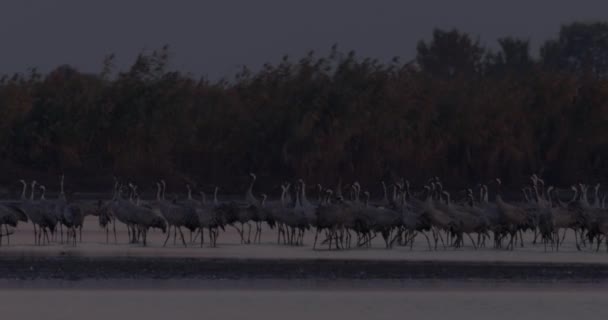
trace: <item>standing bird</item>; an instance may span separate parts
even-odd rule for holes
[[[500,179],[496,179],[497,187],[496,204],[502,220],[506,227],[511,237],[507,248],[514,249],[515,242],[515,237],[520,227],[527,223],[528,219],[525,210],[519,207],[506,203],[502,198],[501,189],[502,183]]]
[[[179,232],[184,247],[188,247],[187,246],[181,227],[186,225],[192,221],[192,217],[197,217],[196,211],[192,208],[178,203],[176,199],[172,201],[167,201],[165,198],[166,188],[166,184],[164,180],[161,180],[162,189],[160,199],[157,199],[161,214],[167,222],[168,228],[167,236],[163,245],[165,247],[171,235],[171,227],[173,227],[174,243],[176,242],[177,232]]]

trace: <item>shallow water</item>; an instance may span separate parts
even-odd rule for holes
[[[0,299],[2,306],[2,315],[11,319],[119,319],[131,318],[140,319],[191,319],[195,318],[216,319],[312,319],[394,319],[399,318],[422,319],[436,319],[447,316],[451,319],[577,319],[599,319],[608,316],[608,291],[589,289],[514,290],[488,289],[478,290],[457,288],[452,290],[357,290],[353,291],[331,290],[306,290],[302,291],[264,290],[57,290],[0,290]]]

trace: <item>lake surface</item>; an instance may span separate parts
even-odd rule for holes
[[[438,319],[442,318],[457,319],[600,319],[608,316],[608,292],[602,288],[510,288],[480,289],[455,287],[449,288],[420,288],[404,290],[384,290],[380,288],[369,290],[213,290],[108,290],[88,289],[0,290],[0,298],[3,317],[11,319],[97,319],[101,320],[130,318],[151,320],[158,319],[288,319],[292,320],[331,319]]]

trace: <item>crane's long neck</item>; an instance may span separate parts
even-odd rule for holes
[[[253,175],[252,178],[251,182],[247,191],[247,196],[248,200],[253,199],[254,199],[253,192],[253,187],[256,180],[256,179]]]
[[[192,200],[192,191],[190,185],[187,185],[188,195],[188,200]]]
[[[586,191],[585,186],[579,183],[580,192],[579,199],[581,201],[585,202],[586,200]]]
[[[218,197],[218,191],[219,189],[216,185],[214,192],[214,204],[217,205],[219,204]]]
[[[31,185],[31,189],[32,189],[30,197],[30,200],[34,200],[35,191],[36,181],[33,181]]]
[[[293,205],[297,208],[300,208],[301,207],[300,194],[297,189],[296,187],[296,194],[295,205]]]
[[[162,200],[163,200],[167,199],[165,198],[166,188],[166,184],[164,180],[162,182],[161,180],[162,187],[161,196]]]
[[[282,191],[280,199],[282,207],[286,205],[286,197],[287,187],[283,185],[281,185]]]
[[[341,198],[343,197],[342,192],[342,179],[340,178],[338,182],[338,184],[336,190],[336,198]]]
[[[291,186],[291,184],[287,184],[285,187],[285,192],[284,190],[285,195],[284,200],[284,205],[289,205],[293,204],[293,200],[289,191]]]
[[[489,191],[487,185],[484,185],[484,192],[483,201],[487,203],[489,202]]]
[[[393,191],[392,200],[393,202],[397,201],[397,186],[395,183],[393,186]]]
[[[61,176],[60,185],[60,196],[65,196],[64,187],[64,175]]]
[[[115,181],[113,192],[113,195],[112,200],[116,200],[118,197],[119,189],[119,185],[118,181]]]
[[[498,183],[497,187],[496,196],[496,203],[499,203],[504,204],[504,202],[502,198],[502,192],[501,187],[502,187],[501,183]]]
[[[318,191],[318,202],[320,205],[323,201],[323,193],[322,195],[323,190],[322,186],[319,184],[317,185]]]
[[[21,198],[22,200],[26,199],[26,191],[27,185],[26,183],[22,181],[23,188],[22,189]]]
[[[306,197],[306,186],[304,182],[301,183],[302,187],[301,197],[302,196],[301,202],[304,204],[304,203],[308,203],[308,201]]]
[[[549,187],[546,192],[546,196],[545,196],[547,200],[546,200],[548,204],[549,207],[552,207],[553,205],[555,195],[553,191],[554,191],[553,187]]]
[[[543,198],[540,193],[538,187],[539,186],[535,183],[533,187],[534,191],[536,196],[537,202],[542,202]]]
[[[157,190],[156,197],[157,201],[160,201],[161,199],[161,184],[159,183],[157,183]]]
[[[386,185],[384,181],[382,181],[381,184],[382,184],[383,192],[383,202],[388,202],[388,195]]]
[[[522,188],[522,193],[523,191],[524,198],[527,203],[531,202],[529,197],[525,188]]]
[[[578,196],[578,190],[577,188],[573,188],[574,194],[571,200],[569,201],[572,203],[577,200]]]

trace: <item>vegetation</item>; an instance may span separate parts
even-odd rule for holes
[[[555,184],[607,178],[608,172],[608,23],[575,23],[562,26],[559,36],[543,44],[537,57],[531,53],[529,41],[510,37],[499,39],[499,50],[484,48],[477,39],[456,30],[435,30],[431,41],[419,41],[415,61],[404,63],[397,58],[386,64],[332,47],[327,56],[311,52],[296,61],[288,56],[255,72],[245,67],[232,79],[212,82],[168,69],[169,48],[139,55],[129,70],[114,71],[112,55],[105,59],[100,74],[82,73],[69,66],[60,66],[45,76],[35,71],[0,78],[0,158],[6,181],[22,174],[71,174],[84,180],[115,175],[144,179],[173,178],[229,186],[247,179],[246,173],[252,170],[273,186],[285,178],[302,177],[314,183],[333,184],[340,178],[372,184],[402,176],[418,182],[432,175],[462,186],[501,177],[505,180],[520,180],[538,171]]]

